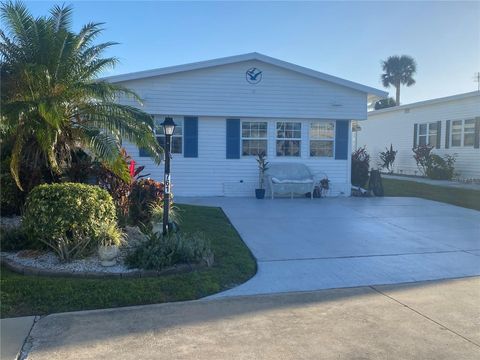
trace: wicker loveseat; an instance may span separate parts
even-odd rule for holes
[[[270,163],[268,168],[265,173],[265,180],[273,200],[275,193],[280,194],[289,194],[293,198],[293,194],[303,194],[310,193],[313,199],[313,192],[317,181],[315,177],[311,172],[307,166],[301,163]]]

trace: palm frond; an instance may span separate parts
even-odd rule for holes
[[[19,172],[20,172],[21,159],[22,155],[22,151],[25,141],[24,134],[20,131],[18,131],[15,138],[11,156],[10,167],[10,172],[18,188],[23,191],[23,188],[21,184]]]
[[[104,29],[100,27],[105,24],[103,23],[98,23],[90,22],[82,27],[77,37],[77,47],[76,45],[77,50],[83,49],[89,45],[103,30]]]
[[[113,68],[117,65],[118,59],[114,57],[109,58],[97,59],[90,61],[90,63],[82,68],[81,79],[85,80],[89,80],[96,77],[106,70],[106,69]]]
[[[9,137],[15,143],[10,172],[20,188],[20,168],[23,162],[35,165],[47,166],[57,174],[69,165],[71,152],[80,146],[86,149],[97,159],[115,169],[122,141],[127,140],[148,151],[158,164],[162,159],[163,151],[153,133],[154,126],[152,117],[134,106],[118,105],[116,101],[128,97],[141,104],[139,95],[125,87],[97,80],[98,76],[105,70],[116,65],[118,61],[116,57],[103,57],[104,51],[117,43],[113,42],[93,43],[103,30],[102,23],[88,23],[78,33],[71,30],[72,6],[53,6],[49,16],[34,18],[22,3],[7,2],[0,6],[1,17],[7,25],[0,32],[0,65],[1,134]]]
[[[27,8],[24,3],[20,1],[15,3],[9,1],[2,4],[1,7],[1,17],[7,25],[9,29],[10,34],[13,38],[18,40],[24,43],[28,43],[28,30],[31,25],[33,21],[33,17],[29,13]]]
[[[88,48],[83,50],[82,53],[82,59],[85,63],[89,63],[95,59],[99,56],[108,48],[115,45],[116,45],[120,44],[116,42],[105,42]]]
[[[55,24],[54,31],[58,31],[61,29],[67,29],[70,27],[72,20],[72,13],[73,9],[71,5],[64,6],[66,5],[54,5],[50,12],[50,13]]]
[[[98,130],[90,128],[90,129],[85,131],[85,138],[89,141],[85,145],[90,149],[96,158],[103,162],[112,164],[116,159],[119,152],[119,145],[116,138],[105,132],[102,132]]]

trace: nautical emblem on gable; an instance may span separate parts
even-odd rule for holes
[[[252,83],[250,84],[255,84],[259,83],[262,79],[262,72],[260,69],[253,67],[246,71],[246,78],[247,82]]]

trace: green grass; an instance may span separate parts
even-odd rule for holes
[[[250,252],[220,208],[180,205],[182,212],[182,230],[186,232],[201,231],[210,239],[215,256],[215,266],[190,273],[147,278],[129,279],[90,279],[41,277],[21,275],[2,268],[0,281],[1,287],[0,303],[1,317],[9,317],[46,314],[59,312],[116,307],[195,299],[233,287],[244,282],[256,273],[256,263]]]
[[[432,185],[412,181],[389,179],[384,179],[382,179],[385,196],[418,197],[446,203],[476,210],[480,210],[480,191],[476,190],[455,188]]]

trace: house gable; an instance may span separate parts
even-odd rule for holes
[[[365,119],[367,115],[367,92],[312,76],[259,60],[248,60],[237,62],[176,72],[171,72],[160,75],[120,81],[121,84],[137,92],[144,101],[144,111],[154,114],[177,114],[197,116],[275,117],[282,118],[352,119]],[[257,84],[247,81],[247,71],[253,67],[261,71],[261,79]],[[127,99],[119,99],[121,103],[135,104]]]

